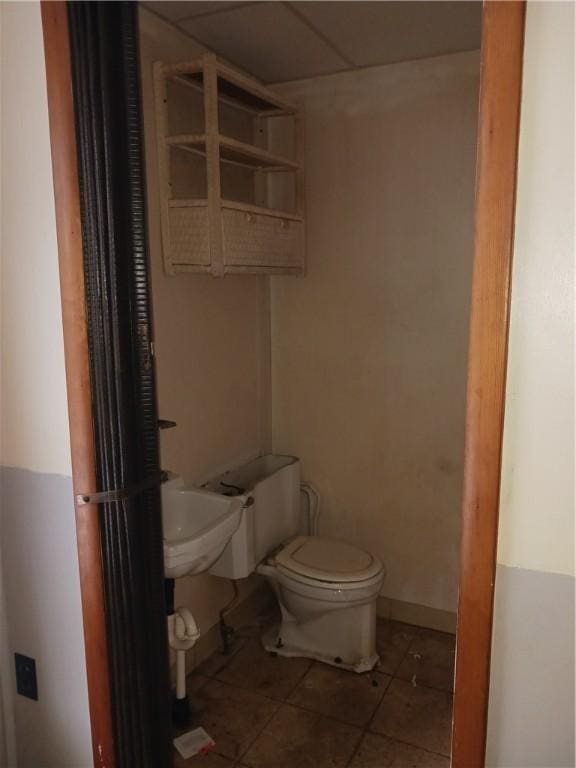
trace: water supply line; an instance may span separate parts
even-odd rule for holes
[[[231,599],[219,612],[219,622],[223,653],[226,655],[230,654],[233,648],[236,634],[235,629],[226,622],[226,617],[231,610],[236,606],[239,596],[239,588],[236,580],[230,579],[233,589],[233,595]],[[245,493],[245,489],[233,484],[220,481],[220,485],[233,492],[240,494]],[[253,496],[249,495],[245,498],[242,508],[242,512],[254,505],[255,501]]]
[[[226,622],[226,617],[235,605],[239,596],[239,590],[237,581],[233,580],[230,580],[233,587],[233,598],[227,603],[225,607],[220,610],[220,629],[223,652],[226,656],[231,652],[235,637],[235,629]]]
[[[300,491],[307,497],[308,519],[308,535],[313,536],[318,536],[319,519],[320,515],[321,499],[320,493],[314,485],[308,482],[302,482],[300,486]]]

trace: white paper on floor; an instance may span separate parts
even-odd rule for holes
[[[183,759],[187,759],[201,753],[209,752],[216,744],[203,728],[199,727],[174,739],[173,744],[180,755]]]

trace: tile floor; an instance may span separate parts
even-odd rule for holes
[[[453,673],[455,639],[453,635],[378,619],[378,648],[382,664],[370,674],[359,675],[307,660],[274,657],[263,650],[259,642],[262,625],[240,631],[234,652],[227,657],[218,652],[200,666],[188,679],[189,694],[199,712],[196,724],[202,725],[217,743],[210,755],[183,760],[176,755],[175,768],[449,768]]]

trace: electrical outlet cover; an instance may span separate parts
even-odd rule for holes
[[[38,692],[35,659],[15,652],[16,685],[18,694],[33,700],[38,700]]]

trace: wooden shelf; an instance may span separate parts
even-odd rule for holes
[[[276,155],[258,147],[227,137],[219,135],[218,138],[220,161],[229,164],[238,165],[255,170],[272,172],[279,171],[298,171],[298,164],[292,160]],[[204,156],[206,155],[206,134],[191,134],[167,137],[166,142],[170,146]]]
[[[162,197],[162,229],[164,264],[169,275],[184,271],[209,273],[217,277],[227,274],[303,274],[305,270],[302,119],[299,110],[280,99],[263,85],[224,65],[212,54],[206,54],[196,61],[172,65],[157,62],[154,67],[159,175]],[[202,92],[202,107],[198,107],[198,99],[184,99],[179,111],[189,102],[191,110],[196,110],[189,124],[200,127],[200,132],[170,135],[168,131],[170,106],[167,81],[175,81]],[[179,180],[197,172],[206,180],[204,198],[172,199],[172,174]],[[295,160],[267,150],[269,118],[288,115],[286,123],[274,123],[281,130],[292,130],[284,146],[293,148]],[[182,156],[171,154],[172,149],[205,157],[205,169],[198,170],[182,162]],[[230,113],[220,109],[221,103],[230,104],[248,113],[229,121]],[[223,173],[223,163],[249,170],[251,174]],[[294,213],[266,206],[274,201],[275,205],[294,205]],[[235,130],[224,127],[241,125],[238,139],[224,134]],[[222,198],[224,194],[237,198],[242,202]]]

